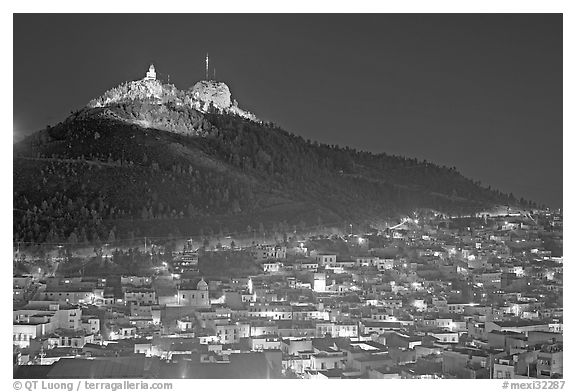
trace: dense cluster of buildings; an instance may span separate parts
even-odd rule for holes
[[[69,377],[232,378],[558,378],[563,376],[563,343],[562,268],[563,258],[550,249],[562,244],[562,215],[548,212],[535,215],[511,215],[453,219],[436,216],[411,217],[392,229],[295,239],[286,243],[250,246],[255,262],[262,272],[248,276],[203,276],[196,251],[189,249],[176,255],[171,265],[162,266],[155,275],[114,277],[14,276],[13,344],[16,377],[53,378]]]

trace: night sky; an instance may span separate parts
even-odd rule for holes
[[[161,78],[184,90],[204,77],[204,56],[208,51],[218,79],[227,83],[241,107],[304,138],[371,151],[414,157],[457,168],[464,175],[501,190],[554,207],[562,207],[562,14],[459,14],[283,15],[189,15],[88,15],[14,15],[14,140],[66,118],[69,113],[123,81],[141,79],[152,62]]]

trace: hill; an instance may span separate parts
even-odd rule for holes
[[[260,122],[251,114],[226,101],[227,108],[219,106],[204,94],[199,98],[197,87],[184,92],[155,80],[143,80],[122,85],[106,93],[55,126],[42,130],[14,145],[14,241],[24,243],[68,243],[88,244],[129,240],[142,237],[179,237],[237,232],[288,232],[307,230],[319,226],[339,226],[353,222],[369,222],[401,216],[417,209],[430,209],[448,214],[468,214],[499,204],[531,204],[483,186],[462,176],[455,168],[441,167],[425,161],[383,154],[376,154],[309,141],[285,131],[272,124]]]

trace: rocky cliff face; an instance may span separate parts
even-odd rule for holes
[[[224,82],[208,81],[203,80],[196,83],[190,90],[193,97],[202,101],[211,103],[219,109],[227,109],[232,105],[231,98],[231,94],[228,86]]]
[[[107,91],[101,96],[88,102],[87,109],[106,108],[114,109],[121,105],[123,110],[113,110],[116,117],[146,127],[157,127],[158,129],[175,131],[179,133],[189,133],[192,129],[186,130],[187,122],[177,119],[176,124],[172,123],[166,124],[163,119],[161,124],[156,124],[156,117],[164,119],[172,117],[166,115],[166,108],[184,113],[187,108],[202,113],[206,113],[212,107],[221,112],[234,114],[255,122],[260,121],[251,113],[239,108],[236,101],[232,101],[229,87],[224,82],[210,81],[199,81],[191,88],[187,90],[180,90],[171,84],[165,84],[158,80],[147,77],[141,80],[127,82]],[[129,104],[139,108],[146,106],[147,112],[139,112],[125,109]],[[154,112],[162,111],[162,117],[154,116]],[[154,105],[164,107],[164,109],[154,107]]]
[[[163,85],[159,80],[138,80],[124,83],[107,91],[101,96],[90,101],[87,106],[90,108],[103,107],[118,103],[125,103],[137,100],[148,101],[159,103],[170,100],[178,100],[178,92],[174,85]]]
[[[254,114],[239,108],[236,100],[232,100],[230,90],[228,86],[225,83],[211,80],[209,81],[204,80],[196,83],[189,91],[194,99],[210,104],[210,103],[218,110],[235,114],[241,117],[257,122],[259,121]]]

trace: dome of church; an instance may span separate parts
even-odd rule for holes
[[[198,283],[197,286],[197,290],[207,291],[208,289],[208,284],[204,281],[203,277]]]

